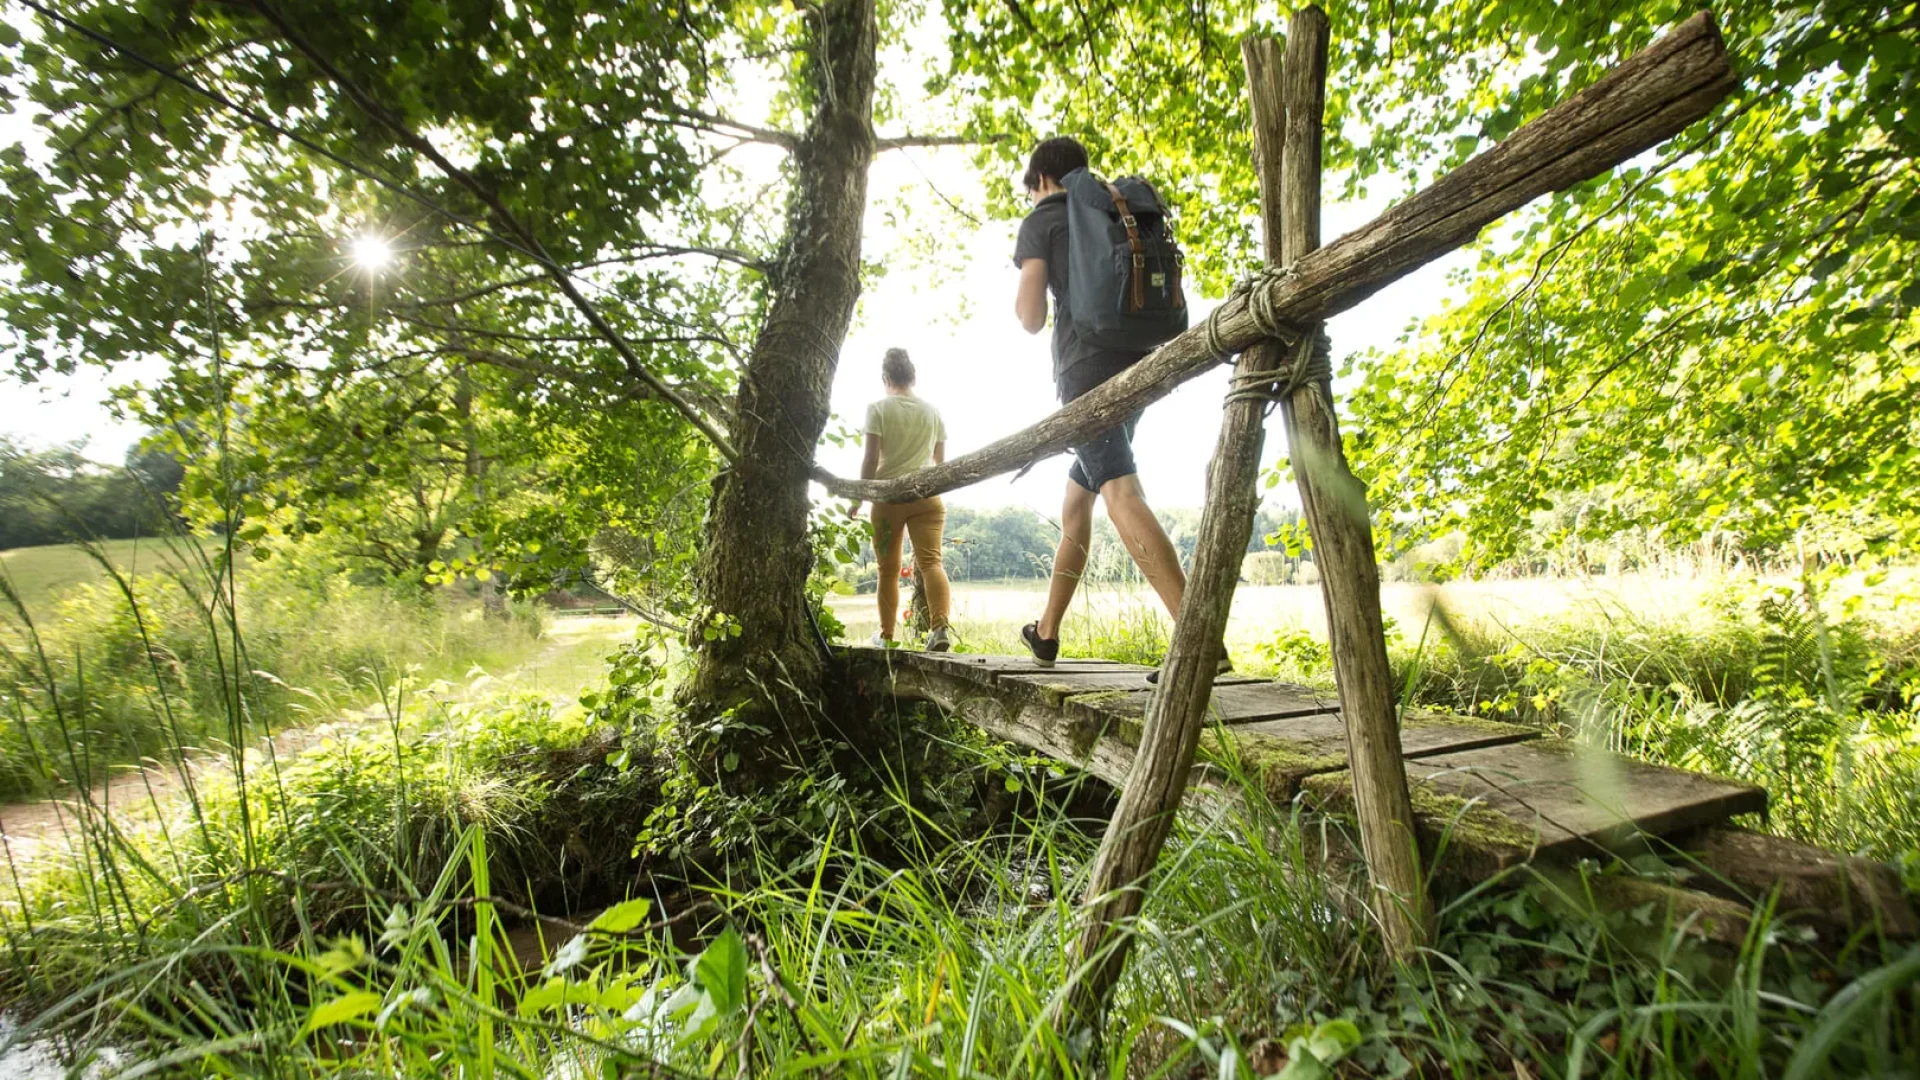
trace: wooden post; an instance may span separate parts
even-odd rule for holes
[[[1139,751],[1095,861],[1085,904],[1086,912],[1062,1019],[1070,1032],[1098,1031],[1105,1005],[1124,968],[1131,941],[1131,923],[1141,908],[1145,887],[1185,793],[1211,695],[1224,630],[1259,499],[1257,486],[1267,402],[1249,395],[1229,395],[1209,474],[1206,499],[1186,590],[1159,685],[1146,710]],[[1279,231],[1272,227],[1272,213],[1281,204],[1273,193],[1280,182],[1283,104],[1274,41],[1245,42],[1244,53],[1256,133],[1255,151],[1269,215],[1268,256],[1279,257]],[[1317,41],[1317,63],[1300,62],[1311,83],[1323,82],[1327,18],[1315,7],[1294,16],[1289,37]],[[1280,372],[1289,354],[1279,342],[1265,342],[1241,356],[1240,372]],[[1319,115],[1323,94],[1316,92],[1302,105],[1316,111],[1300,135],[1313,139],[1311,198],[1318,199]]]
[[[1391,952],[1402,957],[1427,941],[1431,927],[1402,752],[1394,688],[1384,640],[1378,576],[1365,490],[1345,461],[1329,381],[1300,384],[1281,405],[1293,465],[1320,578],[1342,708],[1362,847],[1374,886],[1374,906]],[[1320,246],[1321,132],[1328,25],[1321,9],[1311,6],[1291,19],[1283,70],[1286,129],[1277,200],[1263,175],[1263,211],[1269,256],[1290,266]]]

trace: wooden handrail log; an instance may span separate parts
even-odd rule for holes
[[[1347,310],[1414,269],[1474,239],[1485,226],[1538,197],[1586,181],[1674,135],[1710,113],[1738,84],[1714,20],[1704,11],[1622,63],[1591,86],[1527,123],[1498,145],[1472,159],[1369,223],[1299,261],[1294,276],[1271,287],[1275,312],[1286,321],[1305,326]],[[810,475],[835,496],[902,503],[967,486],[1064,451],[1133,414],[1222,361],[1210,352],[1204,325],[1193,327],[1114,378],[1024,430],[937,466],[885,482],[844,479],[816,466]],[[1262,338],[1243,296],[1226,302],[1219,316],[1220,338],[1230,353],[1238,353]]]

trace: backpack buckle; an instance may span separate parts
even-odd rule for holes
[[[1132,265],[1137,269],[1144,267],[1144,254],[1139,252],[1134,252],[1132,256]]]
[[[1121,219],[1122,223],[1130,230],[1134,229],[1137,225],[1136,220],[1131,214],[1122,214]]]

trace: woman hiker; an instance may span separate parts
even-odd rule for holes
[[[912,541],[914,563],[928,602],[930,632],[925,646],[928,652],[945,652],[951,648],[949,625],[950,589],[941,554],[945,512],[941,498],[934,496],[907,503],[873,503],[870,516],[879,571],[877,584],[880,628],[869,644],[880,648],[892,645],[899,608],[899,582],[904,538]],[[881,376],[887,395],[867,407],[861,479],[892,479],[944,461],[946,428],[937,409],[913,394],[916,370],[905,349],[891,348],[884,355]],[[858,502],[849,508],[850,514],[858,514]]]

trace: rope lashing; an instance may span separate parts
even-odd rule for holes
[[[1263,336],[1279,343],[1291,353],[1286,364],[1271,371],[1251,372],[1236,368],[1224,404],[1245,400],[1277,401],[1289,396],[1303,384],[1331,379],[1331,342],[1321,330],[1308,335],[1301,326],[1281,319],[1274,310],[1274,293],[1277,287],[1296,276],[1291,267],[1275,269],[1267,267],[1246,276],[1233,287],[1226,300],[1209,314],[1205,326],[1208,349],[1217,358],[1227,361],[1233,355],[1225,346],[1219,324],[1222,314],[1235,298],[1244,296],[1248,312]]]

